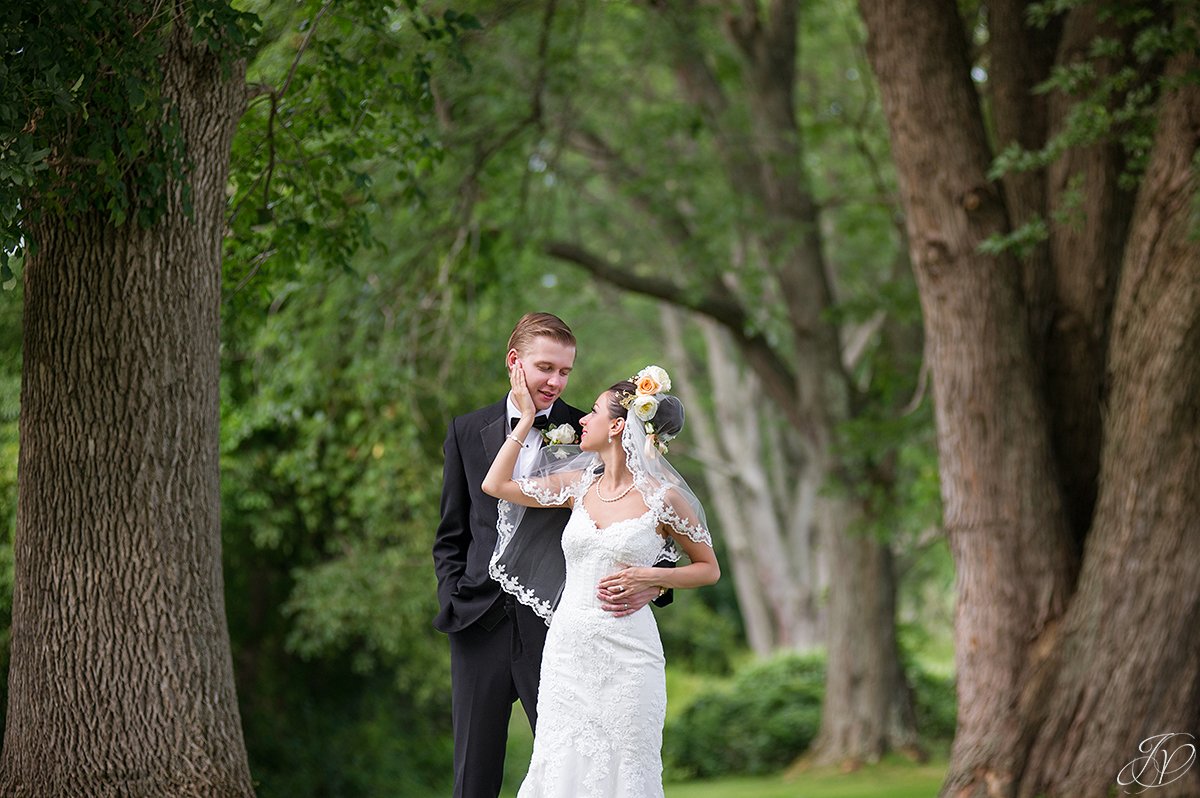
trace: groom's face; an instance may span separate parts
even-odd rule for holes
[[[540,336],[535,338],[524,353],[518,353],[515,349],[508,352],[508,361],[509,365],[519,360],[522,364],[528,388],[538,411],[547,409],[556,401],[565,388],[572,370],[575,357],[575,348],[558,342],[548,337]]]

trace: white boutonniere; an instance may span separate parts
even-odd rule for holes
[[[576,430],[569,424],[565,423],[560,425],[549,427],[542,431],[543,442],[548,445],[569,445],[575,443],[577,440]]]

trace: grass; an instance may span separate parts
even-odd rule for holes
[[[832,768],[814,768],[795,777],[788,777],[782,774],[762,777],[734,777],[700,781],[669,783],[665,785],[665,798],[931,798],[937,794],[945,774],[946,760],[943,756],[924,764],[916,764],[899,757],[888,758],[878,764],[847,774]],[[522,763],[506,771],[505,788],[500,798],[514,798],[529,758],[527,752]],[[519,720],[528,736],[528,728],[522,715]],[[523,742],[518,752],[525,751]]]
[[[915,764],[901,757],[891,757],[878,764],[847,774],[832,768],[814,768],[794,777],[779,774],[762,777],[733,777],[699,781],[669,783],[665,785],[665,798],[930,798],[937,795],[946,770],[946,752],[941,752],[927,764]],[[513,798],[527,770],[532,750],[532,736],[525,714],[518,704],[514,708],[510,723],[504,782],[501,798]],[[723,680],[667,667],[668,717],[681,711],[697,696],[711,689]]]
[[[890,758],[876,765],[867,767],[846,775],[834,769],[814,769],[793,778],[778,775],[766,777],[737,777],[679,783],[668,783],[665,788],[666,798],[930,798],[937,795],[945,773],[946,762],[943,758],[919,765],[900,758]]]

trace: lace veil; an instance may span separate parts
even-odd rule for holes
[[[488,571],[504,590],[532,609],[549,624],[565,583],[566,570],[561,541],[562,523],[555,523],[550,513],[501,500],[498,504],[498,538]],[[712,546],[712,540],[701,504],[689,486],[660,451],[653,436],[647,434],[646,425],[630,411],[621,441],[635,487],[655,519],[673,533],[665,540],[659,560],[677,561],[681,557],[673,539],[678,535]],[[528,477],[516,481],[522,491],[544,507],[564,507],[581,499],[591,485],[605,470],[599,455],[573,446],[544,446]],[[680,401],[671,395],[662,401]]]

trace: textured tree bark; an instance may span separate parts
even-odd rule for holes
[[[1200,552],[1196,536],[1200,514],[1200,246],[1195,233],[1197,177],[1192,164],[1200,144],[1200,87],[1181,76],[1200,67],[1200,57],[1190,52],[1179,57],[1168,72],[1179,84],[1163,99],[1153,156],[1139,192],[1115,304],[1109,368],[1113,386],[1108,396],[1098,500],[1079,584],[1053,657],[1058,667],[1045,699],[1030,702],[1025,711],[1038,723],[1019,797],[1106,795],[1122,766],[1139,755],[1138,743],[1153,735],[1200,730]],[[1146,792],[1171,798],[1200,795],[1200,771],[1193,766],[1177,780]]]
[[[1072,798],[1110,795],[1123,765],[1139,755],[1138,744],[1152,735],[1195,731],[1200,720],[1200,634],[1193,623],[1200,605],[1194,532],[1200,497],[1200,275],[1192,229],[1200,96],[1187,81],[1161,105],[1158,140],[1131,225],[1121,213],[1108,154],[1073,153],[1048,171],[1049,196],[1061,191],[1067,174],[1082,174],[1088,190],[1085,241],[1069,247],[1070,234],[1051,241],[1057,313],[1078,312],[1091,340],[1073,345],[1058,324],[1049,330],[1049,368],[1075,346],[1104,365],[1112,388],[1103,398],[1093,360],[1043,383],[1035,317],[1042,296],[1030,294],[1014,257],[982,255],[977,245],[991,234],[1009,232],[1013,219],[985,175],[991,158],[955,3],[860,0],[869,33],[868,53],[880,84],[907,215],[933,370],[946,525],[958,571],[957,655],[960,722],[943,795],[958,798]],[[1094,424],[1104,423],[1094,515],[1077,491],[1089,468],[1063,469],[1063,458],[1083,445],[1062,434],[1060,408],[1074,399],[1097,404]],[[1105,361],[1104,351],[1113,259],[1097,248],[1122,236],[1129,229]],[[1158,796],[1200,793],[1195,773],[1153,791]],[[1086,20],[1067,21],[1063,51],[1069,52]],[[1175,74],[1196,68],[1196,56],[1188,52]]]
[[[100,213],[71,219],[49,212],[32,234],[39,247],[26,263],[19,497],[8,714],[0,772],[0,796],[251,796],[252,791],[235,692],[224,606],[219,527],[218,438],[218,355],[220,254],[231,138],[244,104],[241,66],[225,81],[215,58],[192,44],[189,27],[179,24],[161,61],[165,93],[177,103],[190,166],[194,219],[184,213],[182,186],[170,182],[166,217],[149,230],[130,223],[115,229]]]
[[[945,525],[957,566],[956,654],[960,711],[948,784],[978,780],[996,786],[998,796],[1015,779],[1021,726],[1010,710],[1019,692],[1028,644],[1062,614],[1073,582],[1071,542],[1062,508],[1021,292],[1019,267],[1011,257],[979,254],[978,245],[990,235],[1009,230],[1002,201],[986,176],[990,158],[977,98],[971,85],[963,30],[952,2],[883,3],[865,0],[860,4],[869,32],[868,49],[892,132],[893,150],[906,211],[911,254],[921,296],[934,390]]]
[[[1120,146],[1112,142],[1071,148],[1046,171],[1044,191],[1048,208],[1064,220],[1050,227],[1050,264],[1045,270],[1053,285],[1053,310],[1049,329],[1045,330],[1045,370],[1053,436],[1068,516],[1077,541],[1082,541],[1090,527],[1095,503],[1102,431],[1101,404],[1113,297],[1125,245],[1133,202],[1132,193],[1120,185],[1119,176],[1125,165]],[[1074,64],[1086,56],[1097,35],[1125,40],[1125,55],[1102,60],[1098,69],[1107,75],[1130,65],[1132,31],[1117,29],[1111,19],[1101,22],[1099,7],[1086,3],[1066,18],[1057,56],[1058,64]],[[1073,100],[1055,92],[1050,98],[1051,136],[1061,131]],[[1020,42],[1014,38],[1008,49],[1020,52]]]

